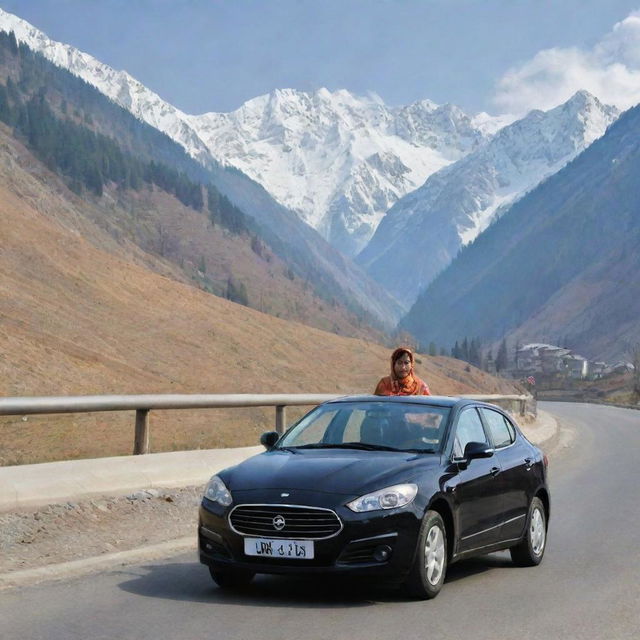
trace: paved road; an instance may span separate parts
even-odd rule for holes
[[[451,566],[443,592],[431,602],[408,601],[391,592],[364,585],[261,576],[242,594],[227,594],[217,589],[192,554],[70,581],[0,592],[0,639],[61,639],[264,639],[305,638],[312,640],[423,638],[526,639],[640,639],[640,411],[572,404],[547,403],[543,406],[570,427],[564,432],[574,437],[563,441],[551,458],[552,515],[547,552],[541,567],[514,568],[505,552]]]

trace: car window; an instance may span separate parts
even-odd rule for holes
[[[361,433],[361,426],[366,414],[365,410],[361,409],[362,410],[355,410],[351,412],[348,418],[344,432],[343,441],[348,442],[355,442],[360,441]]]
[[[515,430],[508,420],[500,413],[491,409],[481,408],[480,410],[489,429],[493,443],[495,448],[501,448],[512,444],[515,440]]]
[[[324,412],[317,412],[317,418],[309,423],[306,429],[294,429],[295,435],[289,439],[288,446],[297,446],[319,442],[326,439],[327,432],[337,413],[337,409]]]
[[[471,408],[463,411],[460,415],[457,422],[453,453],[455,457],[462,457],[466,444],[470,442],[481,442],[489,444],[479,416],[475,408]]]
[[[278,444],[284,447],[317,445],[333,446],[351,443],[368,444],[403,449],[434,451],[440,449],[447,423],[449,408],[418,403],[382,402],[361,401],[357,402],[328,403],[314,409],[289,430]]]

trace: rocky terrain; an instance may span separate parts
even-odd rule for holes
[[[147,546],[193,535],[195,545],[198,507],[203,487],[187,487],[173,490],[148,489],[117,497],[102,497],[89,500],[59,504],[16,512],[0,513],[0,574],[35,568]]]

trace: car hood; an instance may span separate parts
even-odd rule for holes
[[[415,481],[423,472],[439,463],[439,454],[416,454],[404,452],[380,452],[332,449],[328,450],[298,450],[294,453],[286,451],[270,451],[255,456],[221,474],[226,485],[232,492],[262,489],[291,489],[340,494],[360,494],[397,483]]]

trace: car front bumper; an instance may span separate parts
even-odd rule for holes
[[[413,505],[398,509],[363,513],[354,513],[343,506],[333,508],[343,524],[340,532],[329,538],[314,540],[314,559],[258,557],[246,555],[244,551],[244,541],[247,536],[238,533],[231,528],[228,517],[228,510],[204,498],[200,508],[198,534],[200,561],[214,569],[235,568],[258,573],[281,574],[295,573],[300,574],[329,573],[383,577],[390,582],[401,582],[412,567],[422,516]]]

